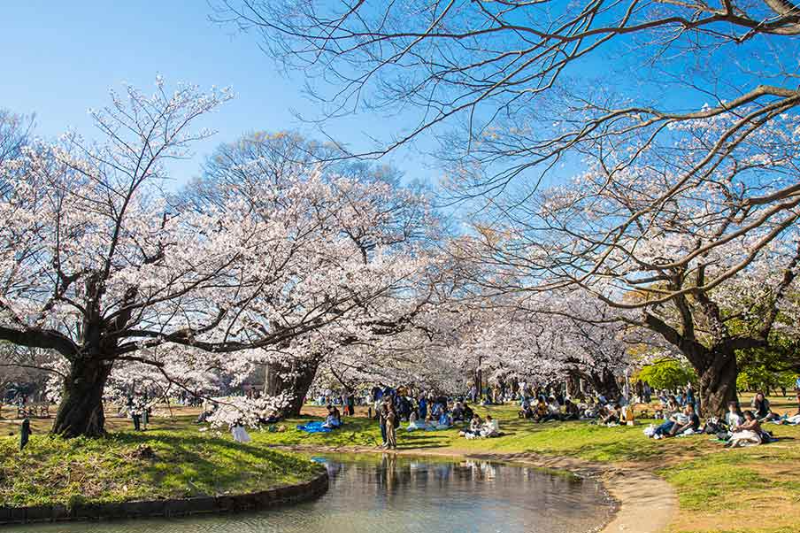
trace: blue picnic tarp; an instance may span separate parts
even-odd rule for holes
[[[296,426],[298,430],[303,431],[309,433],[327,433],[332,431],[332,429],[328,427],[323,426],[324,422],[319,421],[308,422],[308,423]]]

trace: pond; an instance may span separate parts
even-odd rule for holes
[[[608,521],[613,511],[613,504],[599,482],[565,474],[545,472],[538,469],[501,463],[433,458],[409,458],[387,454],[372,456],[319,455],[313,459],[326,464],[331,477],[331,486],[327,494],[315,501],[283,509],[252,513],[170,519],[152,519],[98,523],[75,523],[36,525],[9,529],[29,533],[293,533],[362,533],[382,531],[395,533],[518,532],[576,533],[594,531]]]

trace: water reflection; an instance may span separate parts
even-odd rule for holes
[[[20,528],[14,531],[50,533],[102,532],[117,533],[173,532],[178,533],[355,533],[385,531],[394,533],[517,532],[575,533],[592,531],[607,519],[612,506],[599,483],[570,476],[548,474],[532,468],[485,462],[405,458],[387,454],[379,457],[351,456],[322,456],[314,458],[325,464],[331,476],[330,492],[317,501],[285,509],[258,513],[182,519],[130,521],[99,524],[62,524]]]

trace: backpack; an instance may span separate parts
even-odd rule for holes
[[[711,435],[715,435],[726,431],[727,429],[725,423],[717,417],[710,417],[707,421],[703,429],[703,433]]]

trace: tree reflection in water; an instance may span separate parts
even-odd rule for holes
[[[466,532],[539,533],[573,533],[594,531],[608,519],[614,506],[598,482],[567,475],[555,475],[528,467],[478,461],[419,457],[415,458],[385,454],[381,456],[365,455],[334,455],[314,457],[327,466],[332,483],[328,493],[316,501],[282,509],[253,513],[191,518],[130,521],[93,524],[82,523],[35,526],[14,529],[15,533],[370,533],[381,531],[396,533],[462,533]]]

